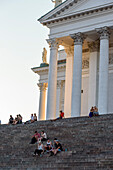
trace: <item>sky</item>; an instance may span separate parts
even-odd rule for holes
[[[44,47],[49,51],[49,46],[45,40],[48,39],[49,29],[41,25],[37,20],[39,18],[50,10],[54,8],[54,4],[49,0],[0,0],[0,119],[3,124],[8,123],[9,117],[12,114],[14,118],[17,114],[21,114],[23,117],[23,121],[29,120],[31,113],[38,113],[39,103],[39,89],[37,85],[39,79],[38,75],[33,72],[31,68],[39,66],[42,61],[42,52]]]

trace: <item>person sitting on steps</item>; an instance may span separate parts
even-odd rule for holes
[[[47,141],[47,134],[43,131],[41,131],[41,141]]]
[[[94,105],[94,109],[93,116],[99,116],[98,108],[95,106]]]
[[[40,139],[40,135],[36,130],[35,133],[32,137],[30,144],[34,144]]]
[[[31,114],[31,123],[35,123],[33,122],[37,121],[37,117],[35,112],[33,117],[33,114]]]
[[[8,124],[13,124],[14,118],[13,119],[12,115],[10,115],[9,122]]]
[[[51,152],[50,156],[56,155],[57,153],[63,151],[63,150],[62,146],[58,140],[54,140],[55,144],[55,147],[51,150],[50,154]]]
[[[90,109],[89,118],[93,117],[94,108],[93,107]]]
[[[63,110],[61,110],[58,118],[52,120],[50,121],[54,121],[64,118],[64,112],[61,111]]]
[[[34,153],[34,157],[36,155],[41,156],[42,153],[44,153],[44,148],[42,142],[41,144],[41,140],[40,142],[39,140],[38,147],[39,148],[35,149]]]
[[[93,117],[94,116],[99,116],[98,108],[95,106],[94,107],[92,106],[91,110],[90,108],[89,118]]]
[[[46,145],[45,144],[44,148],[47,153],[49,153],[53,147],[52,144],[52,143],[48,138]]]

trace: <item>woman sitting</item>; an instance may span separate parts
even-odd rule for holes
[[[41,141],[47,141],[47,135],[43,130],[41,133]]]
[[[93,106],[90,110],[89,116],[90,118],[94,116],[93,114],[94,110]]]
[[[38,147],[39,148],[35,149],[34,155],[38,155],[39,157],[43,152],[44,154],[44,148],[42,143],[40,142],[38,143]]]

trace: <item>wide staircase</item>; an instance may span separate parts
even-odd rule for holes
[[[52,170],[50,169],[57,170],[113,170],[113,114],[107,114],[109,115],[104,115],[97,117],[90,118],[86,117],[72,118],[54,121],[41,121],[30,124],[14,125],[1,125],[0,128],[0,170]],[[36,144],[32,145],[29,144],[32,136],[36,130],[40,133],[43,129],[47,134],[51,141],[56,137],[67,151],[63,151],[55,156],[48,157],[50,156],[46,153],[41,157],[38,156],[34,157],[32,155],[37,145]]]

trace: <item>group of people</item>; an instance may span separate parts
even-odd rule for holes
[[[42,141],[42,142],[47,140],[47,134],[43,131],[41,131],[41,135],[36,131],[35,130],[35,134],[32,136],[30,144],[35,144],[37,141],[37,143],[41,141]]]
[[[31,117],[30,120],[27,121],[23,124],[28,124],[33,123],[38,120],[37,119],[36,113],[32,114],[31,113]]]
[[[41,131],[41,136],[36,130],[35,133],[32,137],[30,144],[32,144],[37,143],[38,145],[34,152],[33,156],[38,155],[38,156],[42,156],[42,154],[46,153],[50,154],[48,155],[51,156],[55,155],[59,152],[63,151],[62,145],[61,144],[57,138],[54,138],[54,143],[53,145],[49,138],[47,138],[47,134],[43,131]],[[46,143],[44,146],[43,142],[46,141]]]
[[[9,120],[8,124],[13,124],[14,125],[18,124],[22,124],[22,118],[22,116],[20,114],[15,117],[15,120],[11,114]],[[37,121],[37,117],[35,112],[34,114],[31,114],[31,116],[30,120],[29,120],[24,123],[23,124],[28,124],[33,123]],[[51,120],[52,121],[56,121],[56,120],[64,118],[64,112],[61,111],[63,110],[61,110],[58,118]]]
[[[8,125],[9,124],[15,125],[18,124],[22,124],[22,116],[20,114],[16,116],[15,118],[15,120],[11,114],[10,116]]]
[[[92,106],[90,110],[89,117],[98,116],[99,116],[98,108],[95,106],[94,107]]]
[[[15,117],[15,120],[11,114],[9,120],[8,124],[13,124],[14,125],[18,124],[22,124],[22,120],[22,116],[20,114]],[[23,124],[27,124],[32,123],[38,120],[37,119],[36,113],[33,114],[31,114],[31,116],[30,120],[29,120],[24,123]]]

